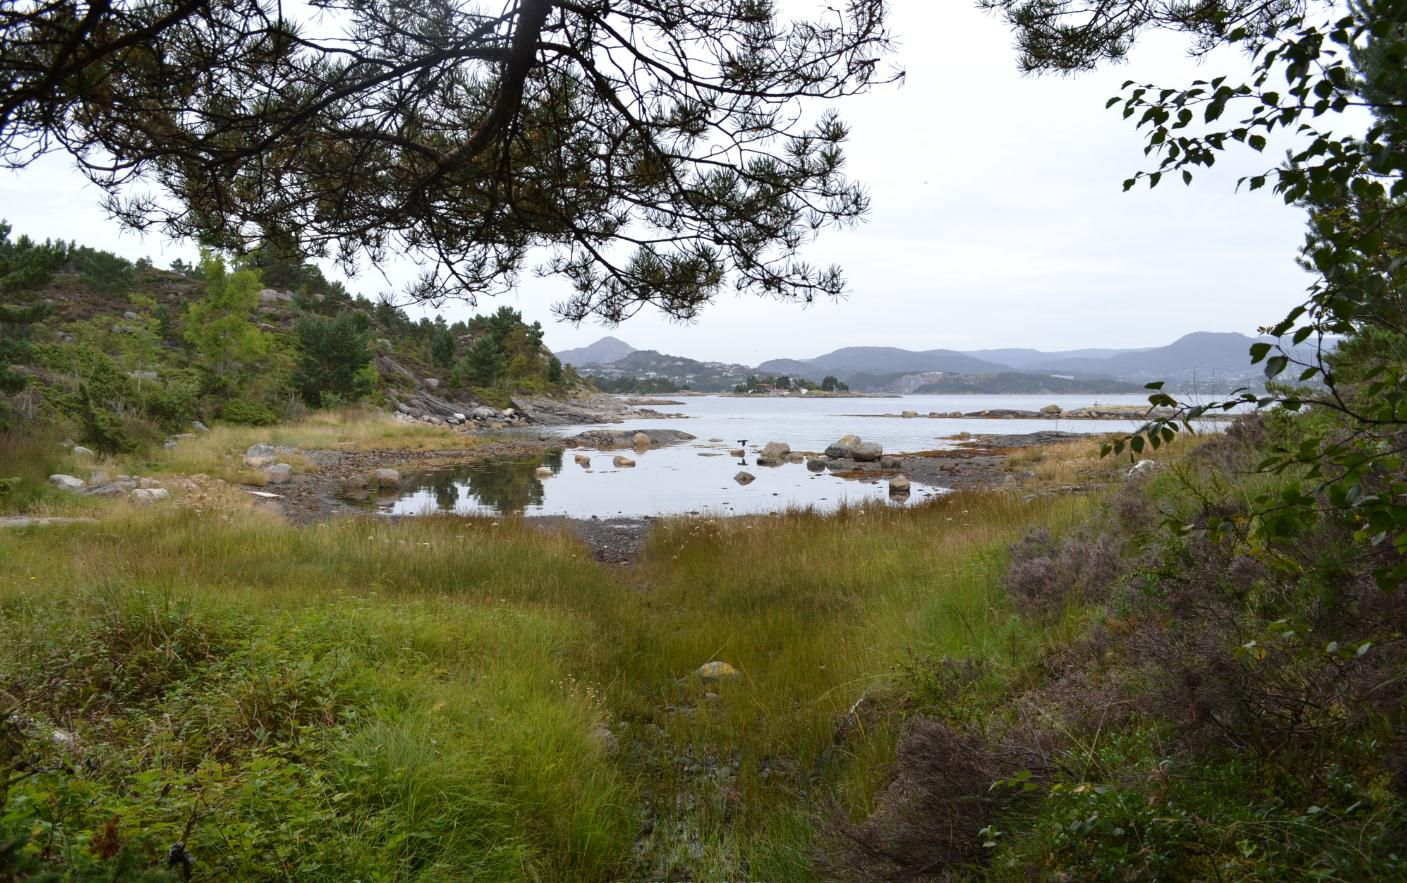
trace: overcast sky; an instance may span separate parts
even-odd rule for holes
[[[1236,177],[1264,168],[1271,157],[1237,156],[1185,188],[1178,182],[1121,193],[1121,181],[1143,166],[1141,137],[1106,101],[1126,78],[1174,86],[1244,68],[1243,60],[1224,54],[1198,66],[1185,57],[1185,43],[1165,37],[1141,46],[1128,63],[1075,79],[1020,77],[1009,33],[1000,22],[962,1],[894,0],[892,21],[907,82],[837,105],[853,129],[848,171],[868,185],[874,202],[867,225],[824,234],[812,250],[813,263],[841,263],[851,284],[849,297],[804,308],[751,296],[728,296],[706,309],[698,323],[683,325],[644,313],[615,328],[561,323],[549,310],[568,290],[561,280],[526,277],[516,294],[478,307],[487,311],[506,301],[543,324],[553,349],[581,346],[609,333],[636,346],[690,357],[755,364],[770,357],[811,357],[846,345],[885,345],[916,349],[1027,346],[1045,349],[1160,345],[1193,330],[1254,332],[1300,302],[1307,278],[1293,263],[1303,232],[1303,214],[1265,191],[1235,194]],[[99,197],[60,156],[50,156],[19,173],[0,173],[0,215],[30,236],[64,238],[165,264],[175,257],[193,258],[193,245],[119,231],[99,207]],[[348,282],[350,289],[370,296],[391,286],[369,269]],[[413,269],[406,261],[383,269],[392,280],[409,280]],[[462,304],[444,308],[451,320],[475,312]]]

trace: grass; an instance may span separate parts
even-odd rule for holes
[[[825,517],[799,512],[747,520],[682,520],[661,525],[635,569],[606,569],[568,537],[542,535],[510,519],[419,519],[399,525],[361,519],[296,529],[236,498],[192,497],[158,510],[108,509],[99,524],[0,532],[0,674],[28,716],[73,737],[61,743],[27,736],[28,751],[77,771],[26,778],[10,802],[47,856],[102,868],[104,853],[152,863],[181,838],[210,877],[326,879],[489,879],[602,880],[623,877],[806,879],[818,810],[833,803],[862,813],[886,774],[899,720],[846,712],[863,699],[883,695],[912,655],[979,656],[996,665],[1019,664],[1041,642],[994,587],[1006,546],[1029,523],[1063,524],[1081,515],[1087,501],[1069,496],[1023,504],[1016,495],[958,495],[907,511],[872,506]],[[333,419],[264,437],[275,442],[324,446],[340,425]],[[205,455],[251,443],[259,430],[217,430],[196,442]],[[737,679],[705,684],[692,672],[715,658],[741,671]],[[345,441],[367,446],[387,440],[374,428]],[[72,766],[74,756],[99,759],[95,767]]]

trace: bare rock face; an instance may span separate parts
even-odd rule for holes
[[[277,453],[273,445],[265,443],[260,443],[251,446],[247,449],[244,459],[245,465],[254,468],[262,468],[274,464],[277,458]]]
[[[622,456],[615,456],[612,461],[614,466],[618,468],[633,468],[636,464],[634,460],[628,457]]]
[[[745,471],[740,471],[734,476],[734,480],[741,485],[746,485],[755,480],[755,476]]]

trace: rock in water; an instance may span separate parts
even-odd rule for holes
[[[1041,408],[1039,412],[1043,415],[1052,416],[1058,416],[1063,413],[1063,409],[1059,405],[1051,404]]]
[[[906,496],[910,493],[911,485],[910,480],[901,474],[890,479],[888,488],[890,496]]]
[[[916,411],[912,410],[905,410],[901,412],[901,417],[906,418],[916,418],[918,415]]]
[[[638,448],[649,448],[652,444],[652,440],[646,433],[637,431],[633,435],[631,441],[633,447]]]
[[[261,468],[274,464],[277,458],[276,450],[271,444],[261,443],[250,446],[247,450],[244,459],[245,465],[255,468]]]
[[[741,458],[745,457],[746,451],[740,448],[730,450],[730,456],[742,459]]]
[[[698,677],[706,681],[712,681],[735,678],[741,673],[729,664],[722,661],[712,661],[704,664],[695,671]]]
[[[544,466],[536,468],[535,473],[536,477],[540,479],[545,478],[549,478],[553,476],[553,471],[550,467]]]
[[[872,462],[877,461],[881,458],[883,451],[882,446],[876,442],[863,442],[853,447],[852,456],[857,462]]]
[[[750,483],[755,480],[755,476],[745,471],[740,471],[734,476],[734,480],[741,485],[745,485]]]
[[[814,457],[808,460],[806,464],[808,469],[813,472],[819,472],[824,470],[829,459],[824,456]]]
[[[49,482],[60,490],[71,492],[76,492],[82,490],[85,486],[85,482],[82,480],[73,476],[64,474],[55,474],[49,476]]]
[[[288,484],[291,479],[291,465],[284,463],[276,463],[265,470],[265,479],[267,484],[276,485]]]
[[[615,456],[612,461],[614,466],[621,468],[630,468],[636,465],[635,461],[633,459],[623,456]]]
[[[591,464],[591,460],[589,456],[584,454],[576,454],[574,457],[575,462],[579,465],[585,468],[590,468]]]
[[[825,449],[826,456],[832,459],[848,459],[852,457],[855,448],[863,442],[860,437],[849,433]]]
[[[775,466],[780,464],[790,452],[789,444],[778,442],[769,442],[760,450],[757,460],[759,465]]]
[[[399,487],[400,482],[400,474],[397,470],[389,468],[381,468],[374,471],[374,478],[379,490],[391,489]]]

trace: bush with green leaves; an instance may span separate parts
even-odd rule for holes
[[[569,377],[559,360],[544,348],[541,323],[526,324],[517,310],[504,306],[492,314],[471,318],[467,330],[472,339],[454,368],[453,379],[456,385],[468,388],[485,401],[504,402],[516,391],[551,392],[569,382]]]

